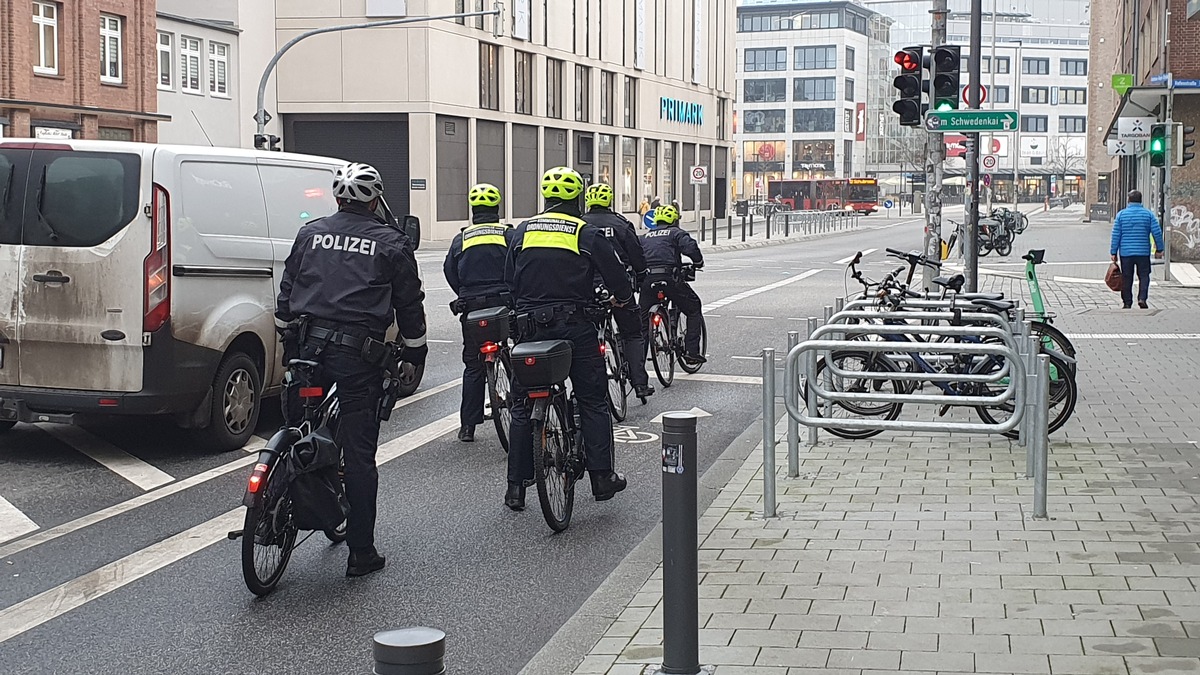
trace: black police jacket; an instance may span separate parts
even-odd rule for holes
[[[564,304],[584,307],[595,303],[594,278],[599,275],[607,289],[621,302],[632,300],[633,290],[622,263],[612,245],[597,228],[586,224],[573,205],[550,199],[547,211],[522,223],[516,228],[506,267],[506,278],[518,310],[524,311],[549,305]]]
[[[698,244],[688,233],[677,226],[673,225],[646,232],[642,235],[641,240],[648,268],[657,268],[678,267],[682,262],[681,255],[687,256],[693,263],[703,264],[703,257]]]
[[[515,230],[511,227],[496,221],[496,216],[491,214],[481,215],[474,218],[474,222],[454,238],[443,265],[443,271],[449,285],[459,298],[467,299],[506,293],[507,287],[504,274],[508,250],[515,238]]]
[[[646,259],[634,225],[621,215],[607,208],[601,207],[595,207],[582,216],[585,222],[598,228],[603,235],[612,243],[623,263],[630,267],[637,276],[642,276],[646,270]]]
[[[307,223],[301,229],[286,262],[277,302],[276,319],[285,324],[305,315],[336,324],[364,329],[380,339],[395,321],[407,346],[417,347],[425,344],[426,323],[423,304],[424,296],[414,254],[407,236],[359,203],[348,203],[333,215]]]

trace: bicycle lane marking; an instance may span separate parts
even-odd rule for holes
[[[20,510],[0,495],[0,541],[6,541],[23,535],[38,529],[38,525],[28,517]]]
[[[214,518],[11,606],[0,611],[0,644],[86,604],[227,538],[228,532],[238,528],[244,519],[244,508],[240,506]],[[379,446],[377,464],[382,465],[429,443],[457,428],[459,413],[455,412]]]
[[[752,289],[714,301],[702,307],[702,313],[707,314],[715,310],[741,300],[789,285],[813,276],[823,271],[823,269],[813,269],[774,283]]]

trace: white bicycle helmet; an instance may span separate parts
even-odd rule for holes
[[[338,168],[335,174],[333,185],[334,196],[340,200],[349,200],[369,203],[383,194],[383,186],[380,174],[374,167],[361,163],[350,163]]]

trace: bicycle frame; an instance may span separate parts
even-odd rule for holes
[[[1036,257],[1031,251],[1026,257],[1025,276],[1029,290],[1033,312],[1039,320],[1046,321],[1050,318],[1045,309],[1044,299],[1036,271]]]

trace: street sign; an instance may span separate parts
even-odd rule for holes
[[[1200,79],[1177,79],[1172,82],[1172,88],[1177,89],[1195,89],[1200,88]]]
[[[996,156],[992,155],[985,155],[982,159],[982,166],[986,169],[994,169],[997,165],[997,160]]]
[[[1118,93],[1118,95],[1124,96],[1128,89],[1134,86],[1134,77],[1130,74],[1114,74],[1111,81],[1113,89]]]
[[[706,166],[698,165],[691,167],[690,173],[692,185],[704,185],[708,183],[708,169]]]
[[[999,110],[995,111],[973,110],[963,110],[961,111],[930,111],[926,118],[926,129],[935,132],[970,132],[993,131],[1012,131],[1016,129],[1021,115],[1015,110]]]
[[[1141,143],[1137,141],[1110,140],[1107,141],[1107,152],[1108,156],[1134,156],[1139,152]]]
[[[889,199],[888,199],[884,201],[884,203],[885,209],[889,209],[893,208],[894,204],[893,200]]]
[[[1157,117],[1122,117],[1118,119],[1118,132],[1117,139],[1126,141],[1137,140],[1149,140],[1151,133],[1151,126],[1157,121]]]
[[[992,183],[992,178],[991,174],[986,174],[982,176],[983,185],[990,187]]]
[[[1168,84],[1169,87],[1172,79],[1172,73],[1163,73],[1151,76],[1150,81],[1153,84]]]

